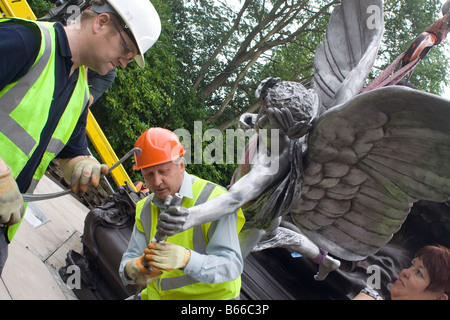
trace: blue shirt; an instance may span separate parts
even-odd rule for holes
[[[237,213],[226,216],[217,221],[217,225],[209,240],[206,250],[207,254],[201,254],[191,250],[191,258],[183,271],[191,277],[201,282],[212,284],[235,280],[243,271],[243,261],[236,227]],[[135,224],[127,250],[123,255],[119,270],[120,275],[124,284],[134,284],[134,282],[129,280],[125,277],[125,266],[128,261],[140,257],[144,253],[144,249],[148,247],[148,243],[146,239],[145,234],[138,230]],[[179,193],[184,197],[193,198],[192,185],[196,178],[191,176],[185,172],[182,184]],[[160,202],[162,205],[162,201],[155,201],[154,204]]]
[[[56,31],[56,55],[55,78],[55,89],[47,123],[41,134],[40,142],[32,156],[18,176],[16,181],[22,194],[27,191],[33,176],[40,162],[53,133],[69,101],[78,79],[79,72],[78,68],[70,75],[71,69],[73,65],[72,56],[67,37],[62,24],[56,22],[54,26]],[[18,80],[25,75],[33,64],[39,52],[41,43],[39,27],[29,28],[19,23],[11,22],[0,23],[0,92],[7,85]],[[80,155],[89,155],[86,136],[86,127],[88,108],[85,108],[85,112],[81,115],[78,123],[64,150],[57,156],[61,158],[71,158]]]

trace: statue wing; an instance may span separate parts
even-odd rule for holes
[[[327,109],[347,101],[352,97],[361,92],[370,71],[376,59],[384,28],[383,19],[383,0],[363,0],[359,1],[349,0],[342,0],[341,5],[337,6],[332,13],[325,36],[324,42],[319,45],[316,51],[314,63],[315,72],[311,87],[319,94],[323,106]]]
[[[294,205],[290,212],[293,219],[302,232],[320,247],[345,260],[360,260],[373,253],[388,242],[401,226],[415,201],[424,200],[439,202],[447,201],[450,196],[450,100],[404,87],[394,86],[375,90],[357,96],[346,103],[326,111],[318,120],[308,136],[308,146],[304,159],[304,182],[301,198]]]

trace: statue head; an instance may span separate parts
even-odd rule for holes
[[[306,134],[311,128],[319,113],[319,99],[317,95],[313,90],[307,89],[301,84],[297,82],[282,81],[278,78],[268,78],[262,82],[256,91],[256,97],[262,97],[263,104],[256,120],[256,129],[280,129],[281,132],[286,134],[291,138],[299,138]]]

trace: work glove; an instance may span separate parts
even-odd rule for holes
[[[6,165],[7,170],[0,173],[0,223],[9,226],[15,224],[19,222],[23,216],[25,211],[23,199],[17,184],[13,177],[12,178],[11,169]]]
[[[64,178],[71,188],[72,192],[80,196],[86,192],[90,182],[94,188],[98,186],[101,174],[107,174],[109,167],[105,164],[100,164],[94,157],[88,156],[80,156],[70,159],[60,159],[59,162]]]
[[[133,280],[137,284],[141,286],[147,286],[151,282],[157,277],[162,274],[161,270],[154,268],[150,269],[145,266],[144,259],[145,259],[143,254],[141,257],[131,260],[127,262],[125,267],[125,271],[129,278]]]
[[[168,236],[172,236],[178,233],[186,230],[192,227],[187,224],[188,223],[189,213],[190,215],[189,209],[179,206],[169,206],[165,211],[160,213],[157,225],[157,231],[163,234]]]
[[[151,266],[158,268],[162,270],[170,271],[174,269],[183,269],[187,265],[189,261],[191,256],[191,252],[183,247],[173,244],[166,242],[162,243],[150,243],[147,249],[144,250],[144,256]]]

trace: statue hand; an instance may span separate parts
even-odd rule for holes
[[[179,206],[169,206],[165,211],[160,213],[158,222],[157,227],[157,231],[164,234],[164,235],[171,236],[178,233],[186,230],[190,228],[188,224],[189,220],[189,209]]]
[[[267,111],[267,117],[271,124],[272,124],[272,128],[276,128],[280,129],[282,133],[287,134],[290,139],[297,139],[303,136],[311,130],[312,126],[309,120],[296,120],[295,121],[290,109],[286,108],[277,109],[275,108],[269,108]]]
[[[240,127],[239,128],[245,131],[250,130],[255,128],[255,125],[258,114],[245,113],[240,117],[238,125]]]

